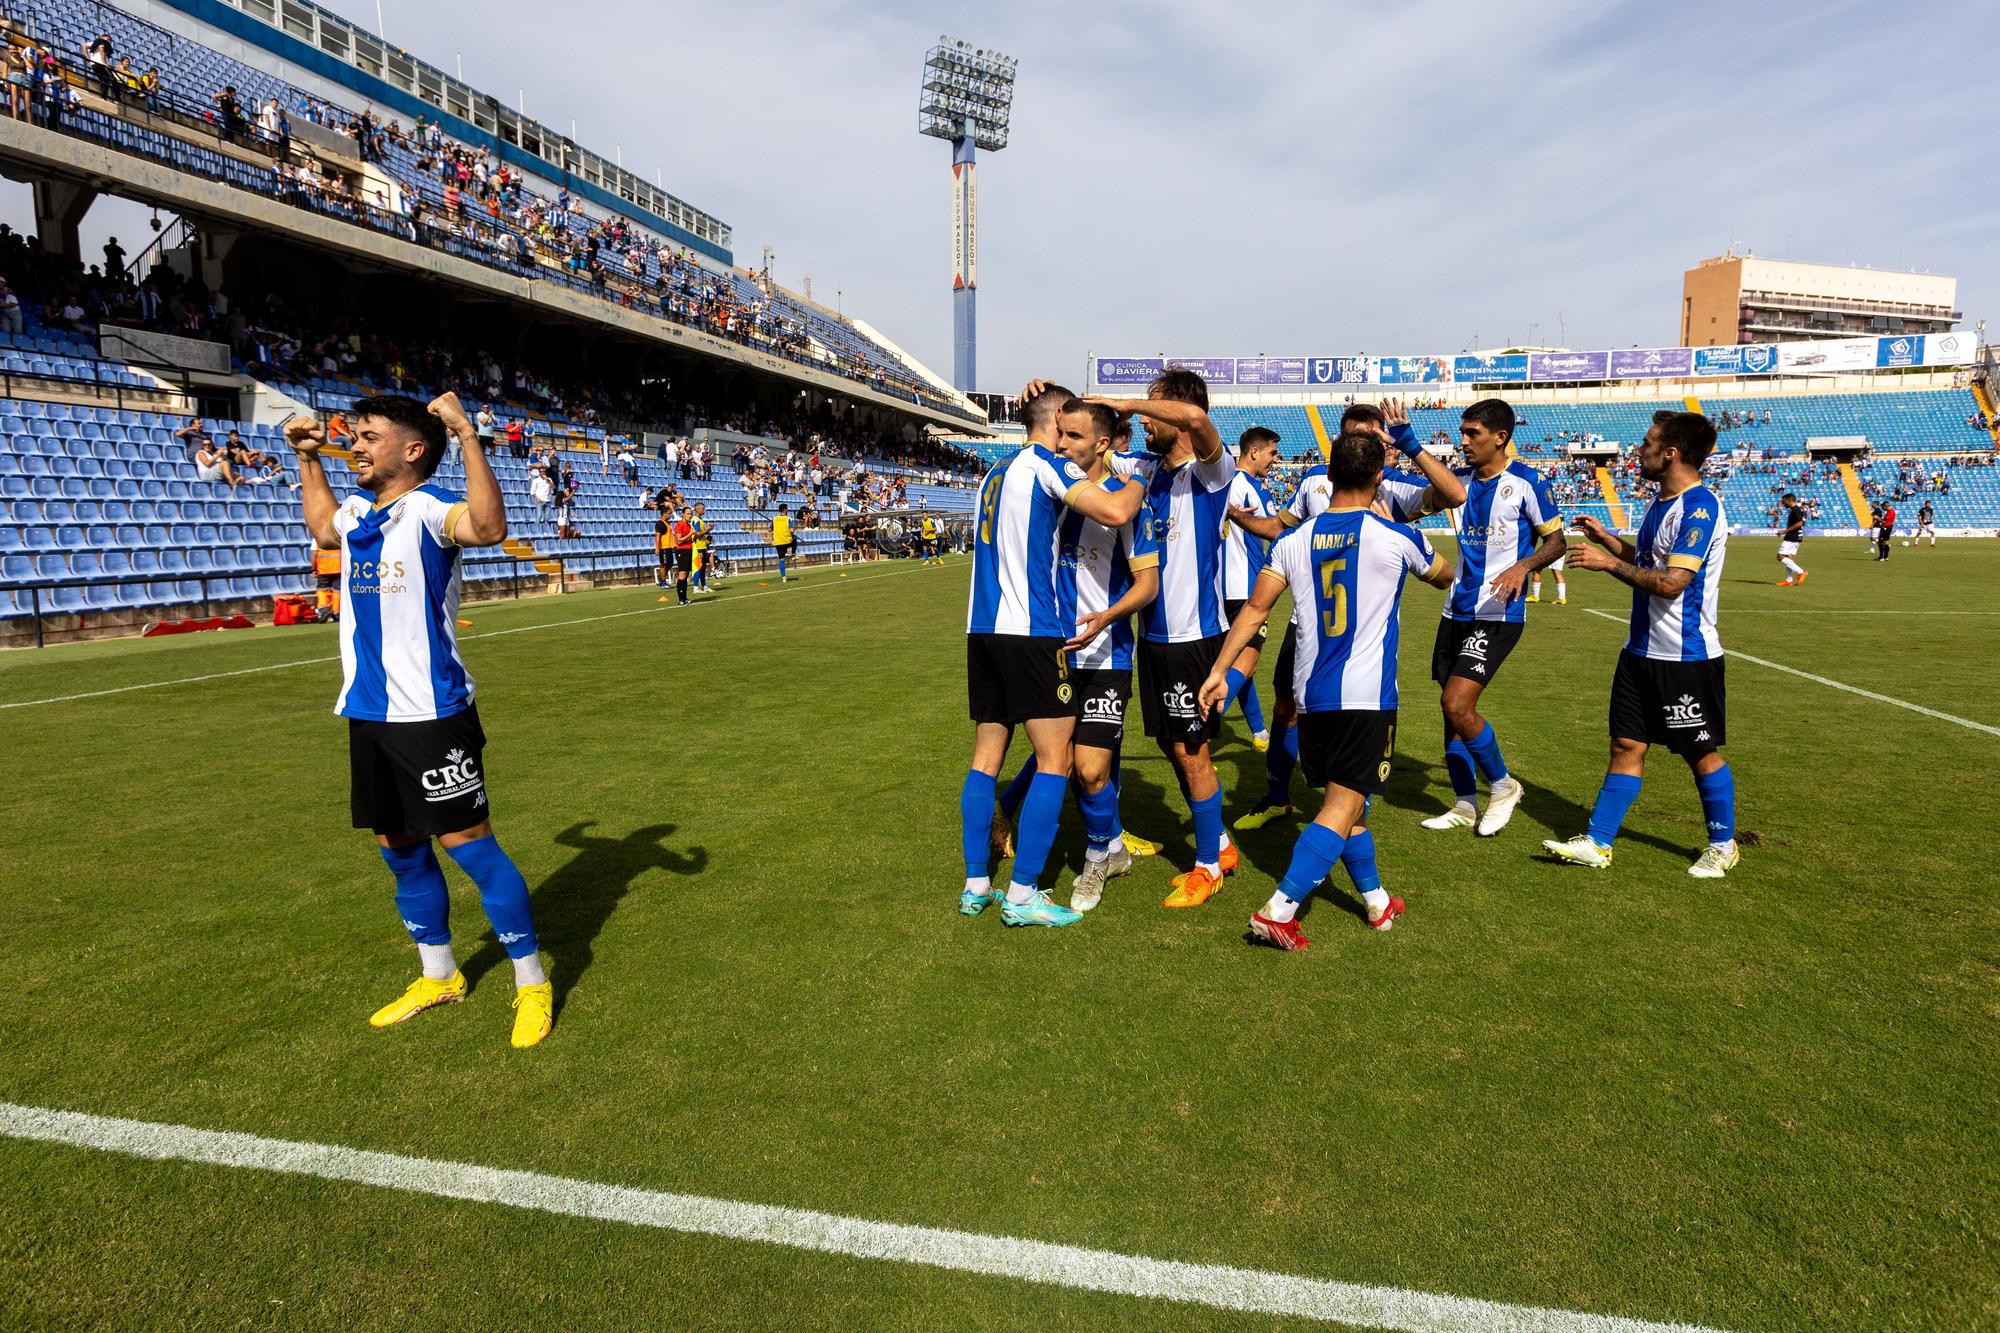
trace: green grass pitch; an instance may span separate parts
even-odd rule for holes
[[[1241,836],[1244,867],[1205,909],[1159,907],[1191,844],[1169,769],[1141,744],[1128,763],[1126,825],[1167,842],[1075,929],[1025,932],[958,916],[957,798],[970,742],[963,706],[964,566],[879,565],[762,587],[746,577],[701,609],[660,606],[649,588],[469,607],[464,653],[478,682],[497,830],[529,879],[561,1006],[553,1038],[532,1053],[507,1047],[509,977],[464,877],[448,866],[470,1001],[379,1032],[364,1020],[415,974],[382,865],[346,817],[346,762],[329,628],[95,644],[0,656],[0,704],[91,695],[0,711],[8,780],[0,797],[1,1101],[353,1146],[1206,1263],[1742,1330],[2000,1326],[2000,876],[1993,867],[2000,737],[1738,660],[1727,671],[1740,826],[1760,839],[1722,884],[1685,876],[1702,829],[1685,765],[1659,753],[1612,869],[1598,874],[1537,859],[1540,838],[1580,832],[1603,768],[1609,675],[1628,595],[1602,575],[1572,573],[1568,606],[1540,605],[1485,704],[1529,797],[1499,839],[1421,831],[1446,789],[1427,653],[1438,594],[1407,589],[1397,775],[1374,817],[1386,883],[1411,905],[1392,934],[1367,933],[1334,894],[1308,908],[1313,950],[1293,956],[1245,944],[1244,921],[1285,867],[1296,824]],[[1263,1328],[1282,1321],[341,1185],[0,1140],[0,1327],[1052,1327]],[[1727,647],[1995,728],[2000,585],[1991,543],[1955,540],[1874,565],[1857,540],[1807,542],[1808,585],[1777,590],[1773,541],[1733,542],[1720,621]],[[1234,716],[1217,751],[1233,819],[1261,788],[1262,761]],[[1060,900],[1082,852],[1073,806],[1057,850]]]

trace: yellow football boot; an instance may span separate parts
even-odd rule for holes
[[[451,978],[443,981],[423,976],[410,985],[401,997],[375,1012],[369,1020],[371,1026],[381,1028],[400,1023],[430,1008],[459,1001],[465,998],[468,986],[462,973],[455,970]]]
[[[1162,844],[1145,839],[1127,830],[1122,832],[1122,840],[1127,851],[1134,857],[1147,857],[1157,855],[1161,849]]]
[[[1247,813],[1236,820],[1231,827],[1239,831],[1254,831],[1293,813],[1293,806],[1289,804],[1272,806],[1262,806]]]
[[[535,1046],[549,1034],[553,1025],[553,996],[552,983],[544,983],[517,987],[512,1006],[515,1011],[511,1040],[513,1048],[523,1049]]]

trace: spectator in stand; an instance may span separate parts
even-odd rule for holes
[[[628,443],[621,441],[618,459],[623,475],[629,486],[637,488],[640,484],[640,473],[637,459]]]
[[[505,430],[505,438],[510,456],[517,459],[525,459],[528,455],[526,440],[525,425],[521,417],[510,418]]]
[[[4,279],[0,279],[0,333],[21,334],[24,329],[24,321],[18,296],[13,292]]]
[[[209,447],[211,436],[206,432],[202,418],[190,417],[184,426],[174,432],[175,436],[180,439],[190,458],[194,458],[199,452]]]
[[[234,85],[227,85],[220,91],[211,95],[211,100],[219,117],[221,136],[224,141],[234,144],[240,142],[248,127],[246,114],[240,102]]]
[[[139,86],[148,112],[157,114],[160,109],[160,97],[161,77],[157,66],[151,66],[139,80]]]
[[[120,56],[113,67],[112,72],[114,81],[119,91],[119,100],[122,107],[128,95],[134,100],[142,99],[144,91],[142,77],[137,69],[132,67],[129,57]]]
[[[242,470],[261,467],[271,461],[269,455],[248,445],[242,438],[238,429],[233,428],[229,431],[224,447],[224,452],[235,469]]]
[[[538,510],[547,508],[553,500],[553,488],[546,468],[536,467],[530,470],[529,487],[530,497]]]
[[[8,93],[10,117],[18,121],[29,121],[32,117],[32,101],[36,78],[33,46],[25,43],[19,46],[8,44],[0,58],[0,71],[4,71]]]
[[[488,457],[492,456],[497,424],[497,420],[489,405],[482,404],[475,418],[475,433],[482,450]]]
[[[113,74],[113,56],[114,52],[112,40],[107,34],[100,34],[81,49],[92,78],[101,94],[116,104],[120,101],[118,86]]]
[[[202,444],[193,456],[198,478],[206,482],[226,482],[233,489],[241,483],[226,452],[216,447],[204,436]]]

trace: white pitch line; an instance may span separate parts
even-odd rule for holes
[[[1732,649],[1725,649],[1727,658],[1742,660],[1819,684],[1988,734],[2000,737],[2000,727],[1985,724],[1851,685]],[[1583,608],[1590,613],[1622,625],[1628,624],[1627,618],[1592,608]]]
[[[282,670],[304,665],[321,664],[338,661],[338,654],[253,667],[136,684],[120,687],[22,701],[0,702],[0,711],[110,696],[132,692]],[[676,606],[654,606],[627,611],[548,622],[461,636],[464,641],[623,618],[684,608]],[[800,592],[822,587],[843,586],[912,572],[906,568],[851,579],[844,585],[835,579],[758,592],[727,594],[706,601],[689,603],[688,608],[717,605],[757,597]],[[464,610],[473,610],[480,604],[476,603]]]
[[[1115,1294],[1418,1333],[1714,1333],[1693,1325],[1671,1324],[1300,1277],[1258,1270],[1177,1262],[1023,1239],[860,1219],[798,1209],[618,1186],[549,1175],[20,1105],[0,1101],[0,1135],[152,1159],[261,1170],[578,1217]]]

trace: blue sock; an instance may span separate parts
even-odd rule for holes
[[[1477,776],[1472,756],[1465,742],[1461,739],[1454,737],[1447,744],[1445,750],[1445,762],[1456,800],[1460,802],[1475,803],[1477,794]]]
[[[1295,725],[1285,729],[1281,735],[1275,736],[1267,753],[1267,791],[1264,803],[1265,807],[1289,805],[1291,783],[1298,756],[1298,731]]]
[[[1306,899],[1330,872],[1334,864],[1341,859],[1346,839],[1325,826],[1314,823],[1306,826],[1296,841],[1292,859],[1284,877],[1277,887],[1278,891],[1296,902]]]
[[[1000,809],[1011,819],[1015,817],[1027,793],[1029,785],[1039,770],[1034,756],[1030,755],[1027,762],[999,797]]]
[[[1696,784],[1703,808],[1708,840],[1712,845],[1733,841],[1735,837],[1734,798],[1734,783],[1732,770],[1725,764],[1714,772],[1696,777]]]
[[[1223,829],[1222,792],[1218,783],[1218,790],[1208,798],[1190,801],[1195,837],[1195,856],[1197,864],[1214,865],[1218,863]]]
[[[1491,784],[1508,778],[1508,770],[1501,753],[1500,747],[1492,725],[1488,722],[1479,736],[1467,743],[1467,747],[1482,776]]]
[[[1608,848],[1612,845],[1630,808],[1640,794],[1643,779],[1637,776],[1607,772],[1594,804],[1587,835],[1601,847]]]
[[[777,571],[782,579],[786,577],[787,572],[785,558],[779,557],[777,561]]]
[[[404,848],[380,848],[382,857],[397,881],[395,900],[404,924],[415,942],[421,944],[444,945],[451,939],[448,923],[448,892],[441,868],[430,841]]]
[[[1227,689],[1223,710],[1226,714],[1229,705],[1235,701],[1247,682],[1247,678],[1237,669],[1232,667],[1226,672],[1225,681]]]
[[[479,889],[483,906],[499,941],[510,958],[523,958],[535,954],[538,948],[532,918],[528,888],[524,879],[512,860],[502,849],[493,834],[446,850]]]
[[[1254,679],[1247,681],[1240,695],[1243,717],[1253,733],[1260,733],[1266,730],[1266,722]]]
[[[1109,782],[1097,793],[1078,792],[1078,801],[1082,814],[1087,841],[1092,850],[1106,851],[1119,837],[1116,787]]]
[[[1372,832],[1364,827],[1351,832],[1340,854],[1341,863],[1348,873],[1357,891],[1364,894],[1379,889],[1381,882]]]
[[[1068,787],[1068,777],[1038,772],[1031,781],[1027,795],[1023,802],[1019,824],[1015,837],[1016,852],[1011,877],[1014,884],[1032,887],[1037,885],[1056,837]]]
[[[1113,822],[1113,841],[1119,840],[1123,834],[1122,816],[1120,796],[1122,785],[1122,747],[1113,749],[1108,788],[1111,794],[1111,814]]]
[[[986,878],[990,873],[990,840],[996,783],[995,777],[973,769],[968,771],[961,790],[961,826],[962,848],[966,877],[970,879]]]

